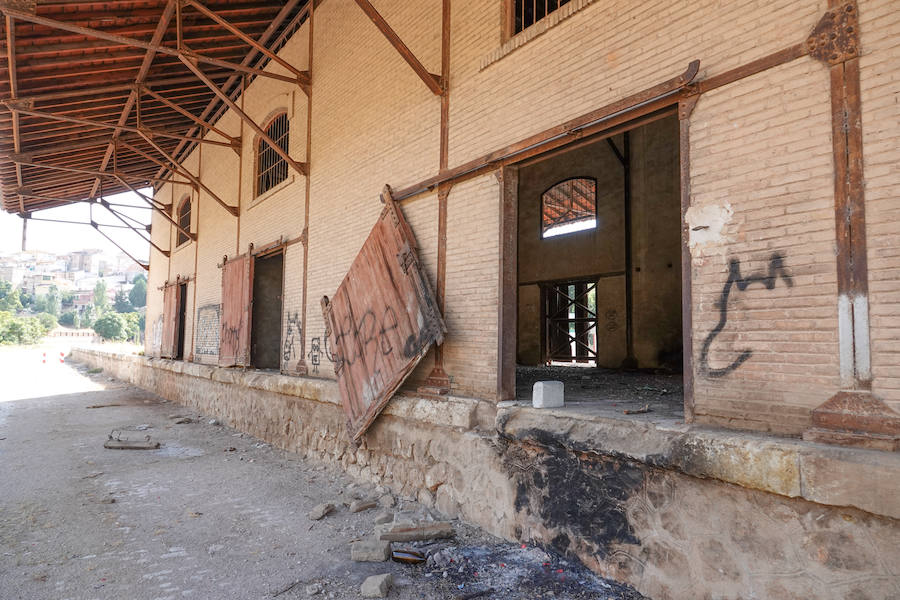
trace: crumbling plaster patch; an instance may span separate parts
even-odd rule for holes
[[[685,218],[690,232],[689,243],[692,252],[715,246],[724,246],[725,239],[723,231],[726,225],[730,223],[734,213],[732,206],[727,201],[722,204],[711,204],[700,206],[692,206],[686,211]]]

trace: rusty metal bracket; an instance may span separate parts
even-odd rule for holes
[[[829,65],[835,65],[859,56],[859,32],[858,9],[855,1],[851,1],[825,12],[806,41],[807,50],[810,56]]]
[[[408,273],[410,267],[414,265],[416,261],[415,256],[408,244],[404,244],[400,253],[397,254],[398,263],[399,263],[404,273]]]

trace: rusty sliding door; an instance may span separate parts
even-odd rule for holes
[[[250,341],[252,306],[253,258],[250,253],[225,260],[222,269],[222,302],[220,332],[219,366],[250,366]]]
[[[432,343],[442,343],[445,329],[432,288],[419,262],[415,238],[400,209],[391,198],[390,189],[386,188],[382,196],[385,207],[333,298],[323,297],[322,304],[327,336],[334,351],[335,369],[350,436],[356,441],[360,438],[428,350]]]

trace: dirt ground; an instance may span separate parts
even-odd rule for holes
[[[614,599],[641,598],[633,591],[594,576],[580,565],[532,546],[510,544],[454,520],[455,539],[394,545],[394,549],[417,549],[430,558],[426,564],[352,562],[349,543],[372,535],[375,517],[383,507],[351,514],[347,506],[356,498],[380,498],[401,518],[441,519],[416,503],[384,496],[385,490],[353,483],[343,472],[305,460],[218,424],[211,416],[200,415],[79,365],[60,364],[55,346],[47,363],[41,362],[44,349],[0,350],[0,569],[0,599],[233,599],[360,598],[360,583],[370,575],[392,572],[395,584],[388,597],[399,599],[501,598]],[[121,439],[160,441],[159,450],[113,450],[102,447],[113,429]],[[307,513],[322,501],[336,504],[336,511],[316,522]],[[177,417],[189,417],[191,423],[176,424]]]

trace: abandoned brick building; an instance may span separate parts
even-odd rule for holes
[[[779,0],[767,2],[603,2],[591,0],[289,0],[282,2],[139,0],[117,3],[107,19],[91,17],[95,4],[3,0],[8,68],[2,82],[3,207],[24,216],[74,200],[109,208],[102,195],[153,186],[145,357],[78,350],[79,358],[290,450],[325,461],[503,536],[548,545],[655,598],[895,598],[900,596],[900,176],[900,11],[895,0]],[[565,408],[532,408],[531,384],[542,379],[565,381]]]

